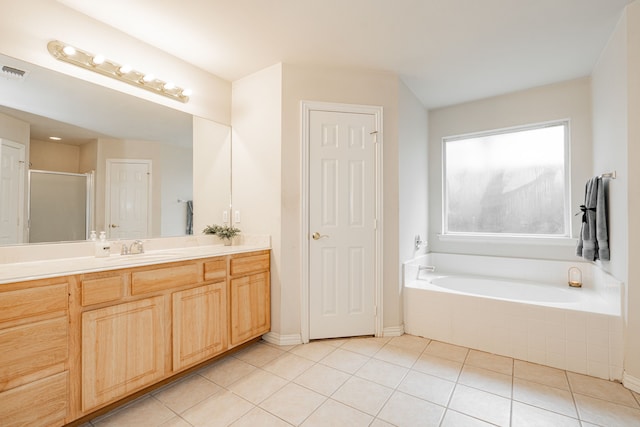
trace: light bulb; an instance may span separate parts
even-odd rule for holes
[[[121,66],[118,71],[122,74],[127,74],[132,71],[132,66],[128,64],[125,64]]]
[[[173,82],[168,82],[163,85],[164,90],[171,90],[175,89],[176,86],[175,85]]]
[[[92,59],[92,63],[96,65],[98,65],[102,64],[105,60],[105,59],[104,55],[100,54],[96,54]]]
[[[75,55],[76,51],[76,49],[72,46],[66,45],[63,49],[64,54],[68,56],[70,56]]]
[[[182,95],[188,97],[192,95],[192,90],[190,89],[185,89],[182,91]]]
[[[148,82],[147,83],[152,81],[155,80],[155,75],[150,73],[151,74],[148,74],[144,75],[143,80],[144,82]]]

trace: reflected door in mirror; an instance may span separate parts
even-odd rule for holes
[[[151,222],[149,217],[151,202],[151,172],[152,164],[151,160],[123,160],[107,159],[106,192],[107,196],[106,213],[106,225],[109,238],[135,239],[149,237],[151,232]]]
[[[23,242],[24,194],[24,182],[25,146],[5,139],[0,139],[0,163],[1,167],[0,180],[0,244],[14,244]]]

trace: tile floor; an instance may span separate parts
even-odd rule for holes
[[[481,426],[571,426],[582,427],[605,426],[640,426],[640,395],[627,390],[620,384],[409,335],[391,338],[359,338],[324,340],[292,347],[280,347],[261,342],[204,368],[181,380],[144,396],[129,404],[91,421],[86,427],[162,426],[166,427],[211,426],[258,427],[281,426],[429,426],[452,427]]]

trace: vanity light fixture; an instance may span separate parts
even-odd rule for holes
[[[80,67],[150,91],[179,101],[185,103],[189,101],[189,97],[193,92],[189,89],[184,89],[177,86],[171,82],[166,82],[156,78],[154,74],[141,72],[134,69],[128,64],[120,65],[106,58],[100,54],[94,54],[66,44],[56,40],[49,42],[47,46],[49,52],[54,58]]]

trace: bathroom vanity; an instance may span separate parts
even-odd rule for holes
[[[213,251],[201,247],[171,255],[114,257],[99,261],[92,259],[78,260],[70,274],[54,273],[52,277],[6,281],[0,285],[0,424],[4,426],[24,425],[61,426],[123,402],[256,339],[270,329],[270,250],[216,245]]]

